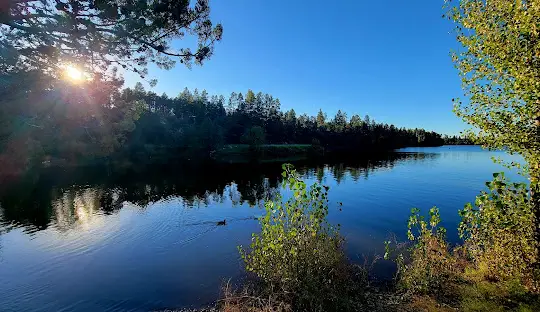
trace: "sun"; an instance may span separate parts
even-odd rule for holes
[[[82,80],[83,78],[83,72],[77,68],[73,66],[70,65],[65,67],[65,73],[66,77],[73,81],[78,82]]]

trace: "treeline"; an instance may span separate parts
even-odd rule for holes
[[[135,163],[167,162],[172,159],[209,160],[226,145],[246,144],[251,148],[242,150],[256,154],[260,146],[271,146],[275,150],[281,146],[308,145],[311,151],[318,155],[379,151],[412,146],[436,146],[444,144],[444,140],[440,134],[420,129],[407,129],[376,122],[368,116],[362,117],[354,115],[349,118],[342,110],[330,119],[321,109],[317,116],[297,115],[294,110],[282,111],[280,101],[269,94],[255,93],[250,90],[244,95],[240,93],[232,93],[229,98],[186,89],[175,98],[146,91],[140,83],[133,88],[121,89],[121,82],[95,80],[76,85],[52,79],[45,79],[41,74],[26,72],[2,76],[0,107],[0,158],[6,169],[18,171],[37,165],[76,165],[108,162]]]
[[[444,145],[475,145],[474,141],[469,138],[460,136],[452,136],[444,135],[443,137]]]
[[[152,153],[158,150],[168,149],[172,153],[184,152],[189,155],[209,156],[214,151],[226,144],[311,144],[317,149],[327,152],[338,151],[362,151],[383,150],[411,146],[436,146],[444,143],[440,134],[420,129],[407,129],[376,122],[368,116],[362,117],[354,115],[350,118],[340,110],[330,119],[321,109],[317,116],[297,115],[294,110],[282,111],[280,101],[269,94],[258,93],[248,90],[245,95],[233,92],[228,99],[222,96],[211,96],[205,91],[200,92],[196,89],[192,92],[186,89],[174,98],[145,91],[140,84],[133,89],[123,89],[122,96],[124,101],[141,102],[145,105],[144,111],[135,124],[135,128],[126,147],[133,151],[143,151]]]

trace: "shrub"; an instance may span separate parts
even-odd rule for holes
[[[261,228],[260,234],[254,234],[249,251],[240,250],[248,271],[255,273],[263,284],[266,291],[278,296],[285,302],[290,303],[294,311],[327,311],[354,310],[353,306],[359,302],[363,284],[360,278],[366,276],[350,264],[343,251],[343,241],[338,230],[327,223],[328,207],[328,187],[316,183],[308,189],[291,165],[283,165],[284,186],[292,191],[292,196],[286,201],[280,197],[265,203],[266,213],[260,220]]]
[[[446,239],[446,231],[443,227],[439,226],[440,220],[440,215],[437,207],[432,207],[429,212],[430,216],[428,220],[421,216],[417,208],[412,209],[411,215],[408,221],[408,238],[411,246],[408,250],[408,259],[405,259],[403,252],[398,255],[398,286],[403,289],[411,293],[418,294],[434,294],[440,296],[447,296],[453,294],[453,289],[448,286],[459,279],[459,271],[461,266],[458,260],[450,251]],[[384,257],[388,258],[390,245],[387,241],[387,253]]]
[[[471,277],[494,281],[505,281],[517,279],[531,290],[537,289],[537,284],[533,275],[534,265],[537,260],[537,243],[535,237],[535,217],[532,207],[527,186],[523,183],[509,183],[502,173],[496,173],[492,182],[486,182],[489,192],[483,192],[476,198],[475,206],[469,203],[460,213],[462,221],[459,227],[460,236],[465,240],[464,248],[475,266],[469,271]]]
[[[537,277],[534,272],[537,265],[535,219],[527,186],[521,183],[509,183],[502,174],[494,174],[494,180],[486,183],[489,190],[483,192],[476,198],[475,205],[467,204],[460,213],[462,220],[458,229],[461,237],[464,241],[463,245],[450,250],[445,240],[445,229],[438,227],[440,220],[437,208],[431,208],[429,222],[418,214],[418,210],[414,209],[409,221],[408,239],[412,242],[407,262],[401,252],[397,257],[398,269],[398,285],[415,295],[420,295],[420,302],[429,303],[434,296],[437,300],[432,304],[427,304],[428,310],[439,305],[439,299],[451,299],[446,301],[464,311],[540,311]],[[388,241],[386,258],[393,252]]]

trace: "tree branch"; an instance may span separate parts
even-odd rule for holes
[[[184,54],[180,54],[164,51],[161,47],[154,44],[143,39],[136,37],[135,36],[128,33],[129,32],[124,32],[124,34],[114,30],[101,28],[96,28],[96,30],[108,33],[111,33],[116,35],[119,36],[125,35],[134,40],[140,43],[157,51],[166,55],[179,57],[194,56],[194,54],[192,53]]]

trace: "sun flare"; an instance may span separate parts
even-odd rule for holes
[[[76,82],[80,81],[83,79],[83,75],[82,71],[77,68],[73,66],[67,66],[65,70],[66,77]]]

